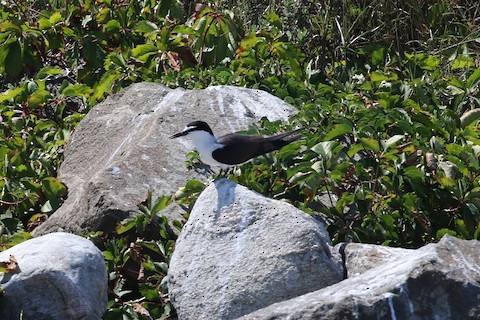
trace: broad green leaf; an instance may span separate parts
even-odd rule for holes
[[[17,87],[17,88],[9,90],[0,94],[0,103],[10,99],[12,99],[16,97],[24,92],[24,88],[22,87]]]
[[[160,299],[160,297],[157,288],[151,285],[147,284],[142,284],[140,287],[140,292],[143,297],[150,301],[159,301]]]
[[[388,149],[389,147],[393,146],[400,141],[406,137],[403,135],[395,135],[386,140],[383,140],[381,141],[382,147],[384,151]]]
[[[35,79],[42,80],[43,80],[49,77],[49,76],[63,74],[65,71],[62,69],[58,67],[52,66],[46,66],[41,69],[38,72],[35,76]]]
[[[398,75],[395,73],[387,73],[389,74],[379,71],[374,71],[369,74],[369,77],[370,81],[374,82],[389,81],[398,80]]]
[[[317,144],[312,147],[311,150],[315,152],[321,156],[324,160],[329,160],[336,156],[338,152],[342,150],[343,146],[337,141],[325,141]]]
[[[121,25],[119,21],[115,19],[111,19],[113,20],[109,20],[105,26],[105,30],[109,33],[116,33],[121,29]]]
[[[460,219],[455,219],[455,228],[457,232],[458,233],[462,235],[463,237],[467,238],[469,237],[469,233],[467,230],[466,225],[464,220]]]
[[[168,205],[172,203],[172,199],[171,196],[167,196],[163,195],[158,198],[153,207],[151,210],[152,215],[153,214],[156,214],[167,207]]]
[[[139,33],[149,33],[155,31],[159,29],[157,25],[154,23],[150,21],[144,20],[140,21],[135,25],[135,26],[134,30]]]
[[[104,95],[109,93],[110,92],[112,87],[115,80],[120,78],[121,76],[122,75],[113,70],[108,70],[110,71],[105,72],[102,77],[99,84],[97,84],[94,88],[93,101],[97,101],[101,99]]]
[[[480,81],[480,68],[478,68],[472,73],[474,74],[470,75],[466,82],[466,86],[468,89],[472,89],[477,86]]]
[[[353,131],[353,126],[352,122],[348,121],[344,121],[344,122],[334,125],[332,129],[328,132],[324,139],[324,140],[328,141],[339,136],[354,132]]]
[[[54,13],[50,16],[49,20],[52,25],[54,25],[62,21],[63,19],[63,18],[60,12],[56,12]]]
[[[19,35],[22,31],[22,30],[19,26],[15,24],[10,21],[4,21],[0,23],[0,32],[5,33],[13,33]]]
[[[133,56],[138,58],[142,57],[146,55],[157,54],[159,50],[160,49],[156,46],[151,44],[142,44],[135,47],[132,52]]]
[[[40,90],[36,90],[33,94],[29,96],[27,100],[30,107],[34,108],[43,105],[48,102],[48,101],[52,96],[49,91],[42,89]]]
[[[51,28],[53,26],[49,19],[45,18],[40,18],[38,24],[40,30],[47,30]]]
[[[20,74],[23,69],[23,52],[20,43],[16,41],[9,44],[8,47],[8,52],[5,59],[5,70],[8,76],[12,77],[12,78],[16,77]]]
[[[64,88],[61,92],[64,96],[69,97],[81,96],[88,97],[93,91],[90,87],[84,84],[69,84],[68,86]]]
[[[361,144],[364,148],[366,150],[374,151],[376,153],[380,152],[380,147],[379,142],[375,139],[371,138],[367,138],[363,137],[365,138],[360,138],[359,140]]]
[[[425,192],[425,176],[424,174],[419,168],[411,166],[412,167],[407,167],[404,171],[405,178],[406,178],[410,185],[413,189],[418,195],[423,195]]]
[[[360,143],[361,144],[356,144],[354,145],[348,150],[347,155],[351,158],[357,153],[360,151],[365,149],[363,145]]]
[[[475,62],[473,58],[469,56],[463,55],[461,55],[452,62],[451,66],[452,70],[463,69],[468,69],[474,66],[475,66]]]
[[[103,251],[103,255],[105,260],[108,261],[114,261],[114,254],[109,251]]]
[[[54,177],[48,177],[42,180],[42,187],[43,191],[47,197],[47,198],[51,199],[55,198],[57,199],[67,195],[68,190],[64,183],[59,179]]]
[[[185,25],[177,25],[172,31],[172,33],[176,34],[185,35],[196,35],[197,33],[198,32],[189,26]]]
[[[135,227],[136,227],[137,221],[136,223],[136,219],[130,219],[125,222],[121,222],[123,223],[119,225],[116,230],[117,234],[121,235],[122,234],[129,231],[130,230]]]
[[[96,19],[98,22],[99,23],[103,24],[108,22],[111,18],[111,14],[110,16],[111,11],[109,8],[105,8],[98,12]]]
[[[452,236],[457,236],[457,233],[454,231],[447,228],[441,228],[443,229],[439,229],[436,233],[436,237],[437,239],[441,239],[445,234],[448,234]]]

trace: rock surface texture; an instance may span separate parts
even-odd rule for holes
[[[131,210],[137,209],[137,204],[144,200],[149,190],[153,191],[155,196],[172,193],[184,185],[187,180],[200,177],[185,167],[186,153],[193,150],[193,145],[188,138],[170,139],[171,135],[182,130],[190,122],[196,120],[206,120],[218,135],[246,129],[251,124],[266,116],[270,121],[285,120],[296,111],[292,106],[263,91],[229,86],[216,86],[201,90],[170,89],[161,85],[149,83],[136,84],[113,96],[91,110],[79,125],[72,137],[65,154],[64,161],[58,171],[58,176],[68,187],[68,197],[64,204],[44,223],[34,230],[34,236],[56,231],[66,231],[74,233],[85,233],[91,231],[113,229],[117,221],[127,216]],[[171,219],[182,219],[177,214]]]
[[[275,304],[242,317],[243,320],[290,319],[394,319],[427,320],[435,319],[450,320],[480,319],[480,246],[478,241],[470,241],[460,240],[447,235],[439,243],[427,245],[417,250],[394,249],[364,244],[348,244],[345,249],[347,272],[353,276],[329,287],[286,301]]]
[[[287,203],[266,198],[226,179],[216,181],[204,190],[197,201],[177,243],[170,265],[168,277],[169,293],[180,319],[233,319],[263,307],[325,287],[343,280],[343,268],[339,256],[332,256],[330,242],[323,224]]]
[[[54,233],[29,240],[0,253],[0,261],[9,261],[10,255],[14,257],[18,264],[14,272],[7,274],[0,274],[0,287],[5,291],[1,300],[5,307],[0,310],[0,319],[71,320],[99,320],[106,309],[107,303],[107,272],[102,252],[90,241],[81,237],[65,233]],[[23,317],[19,316],[23,312]]]

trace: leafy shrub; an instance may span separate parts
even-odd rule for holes
[[[168,299],[166,285],[163,281],[168,269],[168,263],[173,250],[174,242],[177,237],[169,225],[166,217],[161,215],[161,211],[165,209],[171,202],[171,197],[161,196],[154,202],[150,192],[145,200],[139,207],[139,211],[135,213],[133,217],[126,219],[119,224],[115,232],[109,234],[97,233],[89,235],[90,239],[103,251],[109,272],[109,282],[110,286],[109,299],[109,307],[102,319],[117,319],[125,317],[129,319],[165,319],[174,316],[175,312]],[[175,222],[176,226],[181,230],[181,222]]]
[[[69,138],[84,114],[110,94],[138,81],[156,81],[172,87],[201,88],[211,85],[226,84],[266,90],[297,107],[299,111],[289,126],[305,126],[303,140],[242,166],[231,174],[231,178],[263,194],[287,200],[308,213],[320,215],[328,224],[328,229],[334,242],[357,241],[408,247],[416,247],[437,240],[446,232],[466,239],[480,239],[479,136],[479,90],[477,1],[346,1],[305,2],[293,0],[280,3],[261,1],[192,3],[173,0],[157,1],[80,0],[38,1],[7,1],[0,9],[0,232],[1,250],[30,238],[28,232],[54,212],[68,195],[67,187],[55,176]],[[110,275],[110,306],[104,318],[163,318],[175,316],[162,283],[175,238],[159,213],[171,200],[168,196],[155,201],[149,196],[137,215],[120,223],[115,233],[89,236],[104,252]],[[205,184],[191,180],[176,194],[177,200],[188,212]],[[290,127],[264,120],[249,131],[270,134]],[[195,165],[194,155],[188,165]]]

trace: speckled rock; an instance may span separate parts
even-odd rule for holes
[[[374,245],[358,244],[347,245],[345,249],[346,265],[354,268],[347,272],[351,277],[331,286],[299,297],[275,304],[242,317],[241,320],[257,320],[338,319],[380,320],[389,319],[429,320],[433,319],[452,320],[480,319],[480,242],[475,240],[467,241],[445,235],[438,244],[430,244],[416,250],[392,249]]]
[[[26,241],[0,253],[0,262],[9,261],[11,255],[17,262],[17,267],[12,273],[4,274],[0,273],[0,286],[3,290],[2,305],[0,309],[0,319],[71,320],[99,320],[106,309],[108,297],[107,272],[102,252],[90,241],[78,236],[66,233],[54,233]]]
[[[176,245],[171,261],[168,276],[168,284],[170,296],[180,319],[232,319],[277,302],[301,295],[337,283],[343,279],[343,270],[340,257],[333,256],[330,241],[322,223],[287,203],[266,198],[225,178],[215,182],[205,189],[197,201]]]
[[[201,174],[185,169],[186,154],[195,148],[189,139],[181,138],[173,140],[169,138],[173,133],[181,131],[189,122],[200,119],[208,122],[218,135],[246,129],[250,125],[265,116],[272,121],[280,120],[287,121],[289,115],[295,113],[295,108],[265,91],[228,86],[215,86],[202,90],[171,89],[161,85],[152,83],[140,83],[133,85],[114,95],[92,109],[81,122],[72,136],[65,153],[64,160],[58,172],[58,177],[68,186],[68,197],[63,205],[44,223],[34,230],[34,236],[56,231],[66,231],[79,234],[100,230],[112,230],[118,221],[128,216],[131,211],[137,209],[137,204],[145,199],[149,190],[153,191],[154,197],[175,192],[190,179],[204,179]],[[176,208],[167,210],[170,220],[181,219],[182,210]]]

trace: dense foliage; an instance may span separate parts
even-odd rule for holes
[[[479,70],[480,5],[477,0],[341,1],[254,1],[234,2],[227,0],[199,3],[171,0],[100,0],[15,1],[4,0],[0,9],[0,237],[2,250],[28,238],[29,232],[56,210],[68,194],[66,187],[55,175],[69,137],[84,114],[110,94],[138,81],[156,81],[172,87],[201,88],[211,85],[226,84],[264,89],[296,106],[299,111],[288,126],[305,126],[304,139],[268,156],[259,158],[233,172],[231,178],[266,195],[286,199],[305,211],[325,219],[333,241],[360,241],[406,247],[416,247],[437,240],[446,232],[466,239],[480,239],[480,147]],[[159,212],[171,201],[170,195],[153,202],[150,194],[136,217],[120,223],[115,233],[88,235],[104,252],[110,274],[111,302],[104,319],[131,318],[165,318],[173,315],[162,281],[175,238]],[[177,195],[188,209],[204,184],[191,180]],[[265,120],[250,130],[267,134],[288,128]],[[194,155],[188,162],[193,166],[196,160]]]

